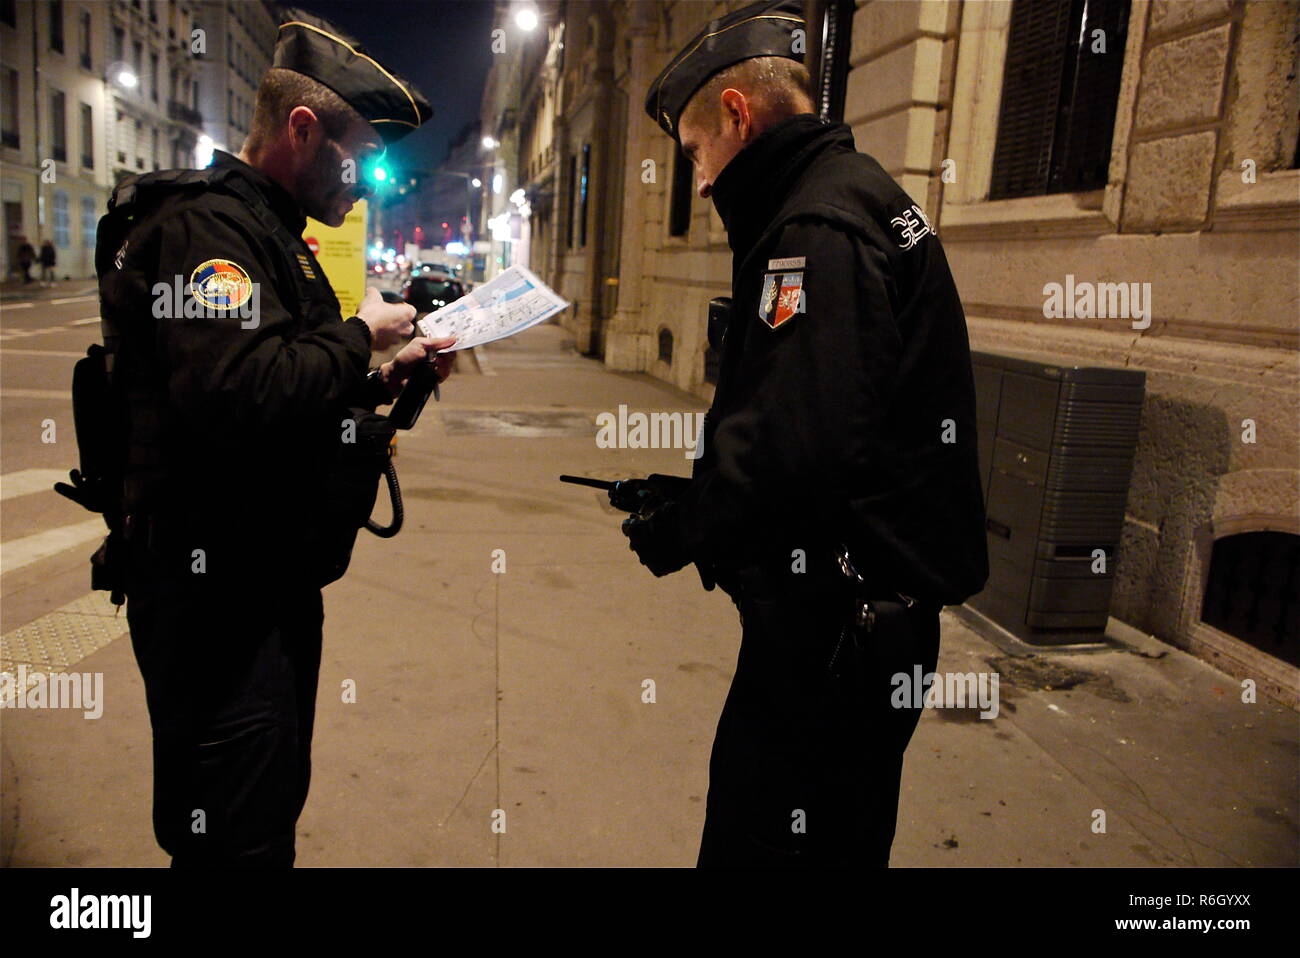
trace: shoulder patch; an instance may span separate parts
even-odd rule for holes
[[[890,221],[891,225],[899,229],[900,236],[899,247],[904,250],[910,250],[923,238],[927,235],[936,235],[925,212],[916,204],[912,204],[909,209],[904,209],[899,216],[893,217]]]
[[[200,264],[192,273],[189,290],[194,297],[205,306],[214,309],[234,309],[248,300],[252,293],[252,281],[246,270],[232,261],[221,259],[212,259]]]
[[[759,298],[758,307],[759,318],[770,328],[775,329],[792,318],[798,313],[805,311],[804,294],[802,287],[804,270],[796,271],[770,271],[764,274],[764,285]]]

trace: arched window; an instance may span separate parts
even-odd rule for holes
[[[1292,665],[1300,665],[1300,574],[1300,536],[1284,532],[1258,531],[1225,536],[1214,542],[1201,614],[1202,621]]]
[[[670,330],[664,328],[659,332],[658,343],[658,358],[668,364],[672,364],[673,348],[673,336]]]

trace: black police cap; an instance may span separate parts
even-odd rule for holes
[[[740,61],[762,56],[781,56],[803,62],[803,52],[794,52],[794,30],[806,30],[802,0],[761,0],[710,23],[685,46],[652,83],[645,104],[646,112],[671,136],[677,140],[680,115],[693,95],[716,73]]]
[[[297,9],[288,9],[281,24],[272,66],[303,74],[330,88],[371,124],[386,144],[396,142],[433,116],[431,104],[414,86],[373,59],[359,42],[326,21]]]

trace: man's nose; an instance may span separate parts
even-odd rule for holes
[[[702,178],[698,181],[697,190],[699,198],[706,199],[710,196],[712,184],[709,180]]]

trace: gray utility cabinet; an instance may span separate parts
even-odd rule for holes
[[[1145,373],[1137,370],[1068,366],[1032,357],[972,352],[977,398],[979,455],[985,503],[990,575],[986,588],[967,603],[1024,641],[1042,645],[1098,641],[1106,626],[1145,389]],[[1096,549],[1105,551],[1105,572],[1093,571]]]

